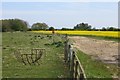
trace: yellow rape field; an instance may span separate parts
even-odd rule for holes
[[[99,36],[103,36],[106,37],[104,36],[109,37],[120,38],[119,34],[120,36],[120,31],[56,31],[54,32],[60,34],[64,34],[77,35],[88,35]],[[52,31],[31,31],[34,32],[41,33],[52,34]]]

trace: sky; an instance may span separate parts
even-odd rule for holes
[[[3,2],[118,2],[120,0],[0,0]]]
[[[61,29],[63,27],[69,28],[73,28],[75,25],[83,22],[92,25],[92,27],[100,28],[105,27],[113,26],[114,27],[118,27],[118,2],[2,2],[2,15],[1,19],[11,19],[16,18],[21,19],[26,21],[31,25],[37,22],[43,22],[47,24],[49,25],[47,26],[52,26],[58,29]]]

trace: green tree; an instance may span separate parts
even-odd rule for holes
[[[50,31],[54,30],[54,27],[49,27],[49,29]]]
[[[44,30],[48,29],[48,25],[45,23],[36,23],[32,25],[31,29],[34,30]]]
[[[109,31],[113,31],[117,28],[111,27],[107,27],[107,30]]]
[[[96,30],[95,26],[92,30],[95,31],[96,31]]]
[[[91,25],[89,25],[86,23],[81,23],[79,24],[78,24],[75,26],[74,27],[75,30],[91,30]]]
[[[25,21],[18,19],[4,19],[6,20],[1,20],[2,22],[2,30],[3,32],[10,31],[26,31],[28,28],[28,23]]]
[[[104,31],[108,30],[104,27],[100,30]]]
[[[5,19],[6,20],[2,20],[2,31],[5,32],[13,30],[11,29],[11,25],[9,21]]]
[[[62,28],[61,30],[66,31],[68,30],[71,31],[74,29],[66,28]]]

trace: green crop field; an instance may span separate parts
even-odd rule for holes
[[[64,58],[63,54],[64,52],[63,48],[63,44],[62,40],[60,36],[57,36],[51,37],[51,35],[47,35],[36,33],[35,33],[25,32],[27,33],[21,32],[8,33],[10,32],[6,33],[2,33],[2,66],[2,74],[3,78],[64,78],[69,77],[69,74],[68,69],[64,62]],[[41,59],[39,61],[40,65],[28,65],[30,64],[25,65],[22,63],[17,61],[16,57],[15,59],[14,51],[18,49],[19,48],[24,48],[25,50],[29,50],[33,48],[45,48],[46,53],[44,54],[43,52],[43,55]],[[54,42],[53,44],[53,40],[54,38]]]

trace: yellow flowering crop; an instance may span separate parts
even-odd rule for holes
[[[107,37],[115,37],[115,38],[120,38],[120,36],[119,35],[120,35],[120,32],[119,31],[55,31],[55,33],[58,33],[58,34],[70,34],[70,35],[93,35],[93,36],[107,36]],[[46,33],[46,34],[52,34],[52,31],[32,31],[32,32],[37,32],[37,33]],[[118,35],[119,34],[119,35]]]

